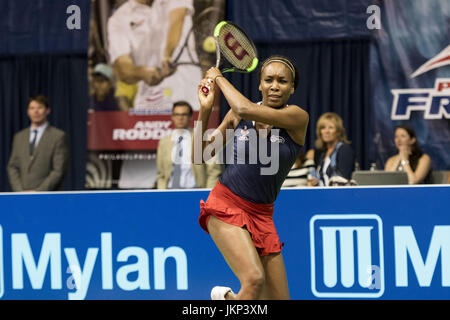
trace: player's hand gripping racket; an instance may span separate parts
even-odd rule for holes
[[[222,21],[215,26],[214,33],[214,37],[216,44],[216,66],[218,69],[222,62],[223,64],[221,71],[222,73],[231,72],[235,72],[248,73],[254,71],[258,64],[257,51],[252,41],[239,26],[227,21]],[[210,90],[210,86],[206,85],[201,88],[203,94],[208,95]],[[221,59],[223,55],[225,59]],[[225,66],[225,64],[229,64],[229,66]]]

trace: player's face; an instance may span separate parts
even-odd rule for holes
[[[320,130],[321,137],[324,142],[327,143],[332,143],[337,141],[337,131],[336,126],[333,121],[329,120],[325,120],[324,119],[322,128]]]
[[[406,130],[402,128],[398,128],[395,132],[395,136],[394,141],[397,149],[401,148],[403,146],[409,147],[415,142],[415,138],[411,138],[407,131]]]
[[[280,62],[273,62],[264,67],[261,75],[261,79],[259,89],[261,91],[263,100],[263,104],[272,107],[278,107],[284,105],[289,99],[290,95],[294,93],[293,81],[292,74],[290,70],[286,65]]]
[[[50,112],[50,109],[45,107],[44,105],[36,101],[31,101],[28,107],[27,112],[32,124],[38,126],[39,126],[45,123],[46,119]]]
[[[188,106],[178,106],[173,109],[172,115],[172,119],[174,126],[175,129],[187,129],[189,126],[192,116],[191,114],[190,116],[190,110]]]

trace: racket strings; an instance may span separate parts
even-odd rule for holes
[[[253,46],[251,41],[247,37],[241,30],[227,23],[220,31],[218,37],[220,45],[220,50],[227,60],[236,67],[240,69],[244,70],[248,68],[252,65],[253,60],[256,56],[256,51]]]

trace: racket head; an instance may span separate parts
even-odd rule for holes
[[[256,69],[259,62],[256,48],[253,42],[248,36],[240,27],[233,23],[228,21],[221,21],[216,26],[214,30],[214,36],[216,40],[216,44],[220,52],[220,56],[225,58],[227,62],[231,64],[232,67],[222,70],[222,72],[236,72],[249,73]],[[217,53],[218,57],[219,53]]]

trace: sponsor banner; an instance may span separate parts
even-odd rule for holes
[[[371,50],[371,61],[372,103],[374,119],[372,129],[373,143],[369,149],[371,162],[376,162],[378,168],[382,168],[389,157],[397,153],[394,143],[394,132],[396,125],[407,124],[412,126],[416,132],[420,148],[431,157],[433,170],[450,170],[450,121],[450,39],[448,31],[448,13],[450,9],[450,2],[443,0],[435,0],[432,6],[420,0],[400,0],[398,1],[375,1],[376,5],[380,7],[381,27],[373,31],[373,40]]]
[[[391,90],[393,97],[391,120],[409,120],[411,117],[411,112],[418,111],[423,111],[423,118],[427,120],[436,119],[450,119],[450,78],[438,78],[435,82],[434,88],[395,89]]]
[[[199,201],[207,198],[209,190],[191,191],[75,192],[40,194],[0,194],[0,206],[5,212],[0,220],[0,298],[5,299],[163,299],[208,300],[211,288],[217,285],[230,286],[236,293],[239,289],[239,282],[229,268],[210,237],[198,225]],[[447,205],[450,194],[450,185],[420,187],[363,187],[282,189],[275,206],[274,219],[281,241],[285,242],[283,254],[292,299],[448,299],[450,295],[450,213]]]
[[[107,112],[90,112],[88,115],[88,141],[87,146],[88,150],[156,150],[160,139],[171,133],[173,129],[173,124],[171,120],[171,115],[155,115],[135,114],[128,112],[111,111]],[[216,109],[211,112],[210,121],[207,128],[215,128],[219,120],[219,111]],[[198,119],[198,110],[193,115],[190,125],[191,129],[194,125],[194,119]]]

